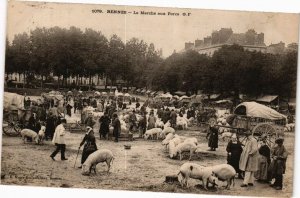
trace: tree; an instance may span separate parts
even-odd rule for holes
[[[280,58],[281,67],[279,70],[279,81],[281,85],[281,94],[289,99],[293,97],[294,98],[296,97],[296,93],[297,75],[297,51],[291,51],[293,52],[288,52],[282,56]]]
[[[108,58],[108,64],[105,71],[111,82],[111,85],[115,84],[119,76],[121,76],[122,70],[122,68],[124,68],[126,63],[125,60],[126,56],[124,52],[125,50],[125,45],[122,41],[121,38],[114,34],[110,39],[109,42],[109,49]]]
[[[91,85],[92,84],[91,77],[96,74],[103,74],[105,71],[105,66],[108,62],[107,63],[108,55],[108,41],[104,35],[100,32],[95,31],[91,29],[86,29],[83,35],[83,44],[81,52],[81,56],[83,60],[84,72],[85,76],[89,77],[89,85]],[[81,73],[82,71],[82,67],[77,67],[74,73],[77,75]]]
[[[27,33],[21,33],[23,34],[18,34],[14,36],[14,41],[13,39],[12,45],[10,49],[11,50],[10,52],[12,56],[11,58],[10,56],[11,65],[9,66],[8,67],[8,71],[12,71],[9,67],[12,66],[13,66],[15,73],[16,71],[19,75],[22,74],[24,75],[24,80],[25,80],[28,73],[29,68],[30,56],[30,41],[29,37]]]
[[[244,50],[241,46],[237,45],[227,46],[225,44],[222,48],[215,52],[213,56],[212,55],[211,73],[213,81],[212,81],[215,92],[222,93],[234,92],[235,99],[237,100],[242,89],[242,85],[244,84],[244,76],[247,65],[250,60],[249,53]]]
[[[31,73],[37,74],[41,76],[41,88],[43,85],[43,83],[44,77],[50,76],[49,75],[51,71],[51,59],[49,59],[49,55],[51,52],[49,40],[49,31],[45,28],[36,28],[35,30],[31,31],[30,36],[30,46],[31,50],[30,61],[30,69]]]
[[[142,40],[140,40],[136,38],[131,38],[126,44],[126,52],[127,58],[126,56],[127,62],[126,68],[127,70],[127,74],[123,75],[124,76],[126,81],[127,81],[131,84],[134,84],[138,86],[144,86],[145,84],[145,78],[146,60],[146,56],[148,45]]]

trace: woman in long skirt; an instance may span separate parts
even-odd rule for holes
[[[93,130],[92,128],[88,126],[87,128],[87,132],[84,137],[81,143],[80,144],[79,149],[84,143],[84,146],[81,159],[81,166],[77,167],[80,168],[82,168],[82,166],[90,154],[97,150],[96,140],[94,134]]]
[[[227,161],[227,163],[233,167],[238,174],[238,178],[241,179],[243,178],[241,173],[242,173],[240,169],[239,168],[239,163],[241,154],[243,150],[242,145],[239,140],[238,140],[236,135],[233,135],[227,146],[226,150],[228,154]]]
[[[268,173],[268,168],[271,160],[270,157],[271,152],[270,149],[266,143],[266,137],[264,137],[263,141],[262,139],[262,144],[258,151],[259,151],[258,162],[258,170],[254,175],[258,182],[263,182],[267,183],[269,182]]]

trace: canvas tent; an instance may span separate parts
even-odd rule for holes
[[[245,115],[251,117],[257,117],[274,120],[282,119],[286,119],[287,117],[282,114],[281,114],[273,109],[261,104],[254,102],[243,102],[236,107],[234,111],[234,114],[241,115]]]
[[[266,103],[270,103],[276,100],[277,98],[278,100],[278,95],[266,95],[262,97],[261,97],[256,100],[258,102]]]
[[[3,100],[4,109],[10,110],[23,109],[24,107],[24,96],[14,93],[6,92],[4,92],[4,93],[4,102]]]
[[[185,92],[179,91],[177,91],[173,94],[180,96],[186,95],[185,94]]]

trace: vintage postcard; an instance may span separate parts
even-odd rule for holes
[[[294,178],[295,134],[296,93],[299,32],[299,14],[284,13],[150,7],[17,1],[9,1],[7,9],[7,23],[3,104],[1,169],[1,185],[98,189],[172,193],[270,197],[292,197]]]

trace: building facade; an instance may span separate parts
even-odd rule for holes
[[[203,40],[197,39],[193,42],[189,42],[185,43],[185,48],[182,52],[186,51],[187,50],[194,50],[201,54],[205,54],[209,56],[213,55],[215,51],[219,50],[223,45],[232,45],[237,44],[242,46],[245,50],[262,52],[265,53],[267,52],[267,47],[264,42],[264,34],[262,33],[256,33],[255,30],[251,29],[249,30],[245,33],[240,33],[238,34],[233,32],[231,28],[222,28],[218,31],[213,31],[210,36],[204,37]]]

